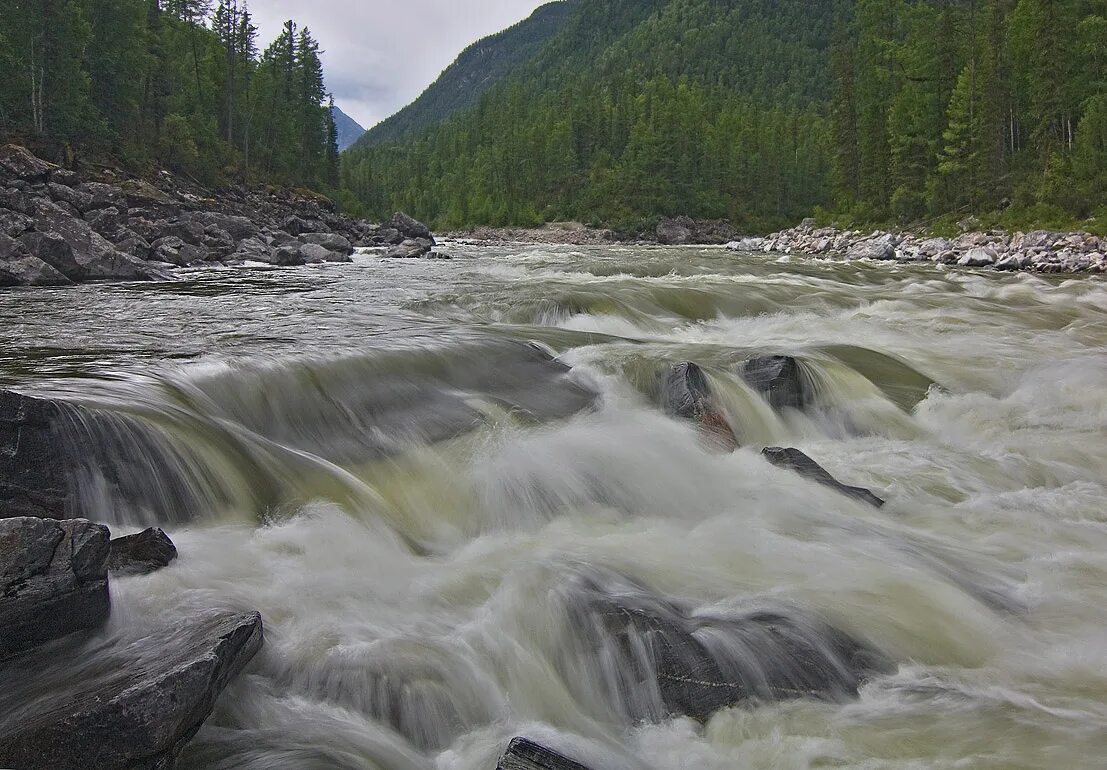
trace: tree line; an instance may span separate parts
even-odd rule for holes
[[[1011,224],[1077,223],[1096,214],[1107,220],[1107,0],[830,0],[814,3],[792,0],[583,0],[574,17],[531,64],[489,92],[468,112],[388,144],[344,154],[341,181],[369,212],[382,214],[399,206],[443,226],[527,224],[566,218],[632,227],[659,215],[686,214],[703,218],[727,217],[748,229],[773,229],[816,211],[843,222],[919,224],[977,213]]]
[[[337,183],[338,165],[335,131],[329,108],[318,44],[309,31],[289,21],[275,40],[262,51],[258,46],[257,31],[245,0],[41,0],[0,0],[0,72],[0,134],[19,139],[60,160],[71,162],[76,156],[117,159],[132,167],[162,165],[206,183],[253,180],[323,187]]]

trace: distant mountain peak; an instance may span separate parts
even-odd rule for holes
[[[333,109],[332,113],[337,131],[337,140],[339,152],[344,150],[352,145],[366,133],[366,129],[361,126],[358,122],[346,114],[336,105]]]
[[[462,51],[454,62],[413,102],[389,118],[368,130],[357,143],[357,147],[368,147],[388,142],[439,123],[454,114],[475,105],[483,94],[535,57],[544,46],[561,28],[580,4],[580,0],[555,0],[539,7],[526,19],[502,31],[477,41]]]

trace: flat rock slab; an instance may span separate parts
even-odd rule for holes
[[[796,448],[769,447],[762,451],[763,456],[775,466],[794,471],[800,475],[855,499],[872,505],[878,508],[885,506],[885,501],[870,490],[862,487],[846,485],[835,478],[811,458]]]
[[[81,519],[62,521],[29,517],[0,519],[0,659],[79,631],[96,628],[106,620],[110,607],[107,573],[110,534],[108,528]]]
[[[561,754],[522,737],[512,740],[507,750],[497,764],[497,770],[590,770],[587,767]]]
[[[169,770],[185,743],[192,738],[211,712],[220,693],[258,651],[264,638],[259,613],[238,614],[219,612],[184,618],[145,638],[103,641],[70,651],[44,651],[12,660],[0,673],[5,685],[0,701],[0,767],[28,770]]]

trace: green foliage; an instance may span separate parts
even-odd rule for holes
[[[967,213],[1016,226],[1063,221],[1077,223],[1107,205],[1104,146],[1107,117],[1107,0],[725,0],[578,0],[555,34],[508,78],[499,71],[485,92],[466,91],[465,79],[444,78],[428,95],[451,83],[458,104],[413,122],[395,120],[386,134],[344,154],[340,179],[372,213],[383,215],[399,207],[440,225],[513,224],[569,219],[633,227],[661,214],[729,218],[750,229],[764,229],[796,220],[816,209],[855,224],[957,222]],[[494,37],[473,47],[488,54],[504,41]]]
[[[1,0],[0,61],[6,76],[0,83],[0,133],[20,137],[62,157],[77,153],[122,159],[134,165],[158,163],[210,183],[238,177],[321,186],[336,179],[336,154],[329,126],[318,44],[306,30],[284,47],[280,67],[258,56],[255,27],[242,0],[81,0]],[[286,116],[275,129],[262,120],[266,113]]]

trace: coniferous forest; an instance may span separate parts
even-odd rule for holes
[[[163,166],[208,184],[242,180],[326,187],[337,180],[338,157],[317,42],[308,30],[289,21],[277,39],[262,50],[245,1],[237,0],[0,0],[0,135],[12,137],[57,160],[71,164],[74,158],[118,160],[133,168]]]
[[[372,214],[402,208],[443,226],[528,224],[567,218],[632,227],[654,216],[684,214],[706,219],[726,217],[750,230],[782,226],[818,210],[846,221],[916,223],[975,214],[1014,224],[1077,223],[1091,216],[1107,217],[1107,0],[689,0],[583,0],[564,26],[536,56],[483,95],[477,106],[393,141],[351,149],[343,158],[342,181]]]

